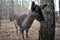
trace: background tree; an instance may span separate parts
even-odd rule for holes
[[[1,19],[2,7],[2,0],[0,0],[0,29],[1,27]]]
[[[40,25],[39,36],[38,40],[54,40],[55,36],[55,15],[54,4],[54,0],[41,0],[41,4],[45,4],[46,3],[48,5],[43,11],[45,19],[46,20],[42,21]]]
[[[14,15],[14,0],[8,0],[9,12],[10,16]]]

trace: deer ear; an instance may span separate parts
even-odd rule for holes
[[[35,3],[33,0],[32,3],[31,7],[32,7],[36,4]]]
[[[31,9],[32,11],[35,10],[35,3],[36,2],[32,1]]]
[[[43,10],[47,5],[48,4],[44,4],[40,6]]]

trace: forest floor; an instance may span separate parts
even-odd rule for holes
[[[5,21],[7,20],[4,20],[2,21],[1,22],[0,35],[0,40],[22,40],[22,36],[20,32],[18,34],[16,33],[16,29],[14,23],[9,21],[10,20]],[[39,22],[38,22],[35,20],[32,25],[30,29],[29,28],[28,39],[27,39],[24,34],[25,39],[26,40],[37,40],[38,38],[39,33],[38,32],[40,27]],[[57,22],[56,25],[59,27],[56,27],[55,31],[56,29],[55,34],[55,40],[60,40],[60,27],[58,26],[60,26]],[[25,35],[27,33],[24,32]]]

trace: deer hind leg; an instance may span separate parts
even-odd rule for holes
[[[15,26],[16,30],[17,35],[18,33],[18,26],[15,20],[14,21]]]
[[[15,26],[17,35],[18,33],[18,27],[16,23]]]

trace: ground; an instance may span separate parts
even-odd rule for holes
[[[10,20],[2,20],[1,22],[0,35],[0,40],[22,40],[22,36],[20,32],[18,34],[16,33],[16,29],[14,23],[9,21]],[[30,29],[29,28],[29,33],[28,40],[37,40],[38,38],[39,33],[38,32],[40,27],[39,23],[40,24],[39,22],[35,20],[32,25]],[[55,40],[60,40],[60,28],[58,23],[55,24],[59,27],[56,27],[55,31],[56,29],[55,34]],[[24,34],[25,40],[27,40],[27,38],[25,36]],[[25,35],[25,32],[24,33]]]

